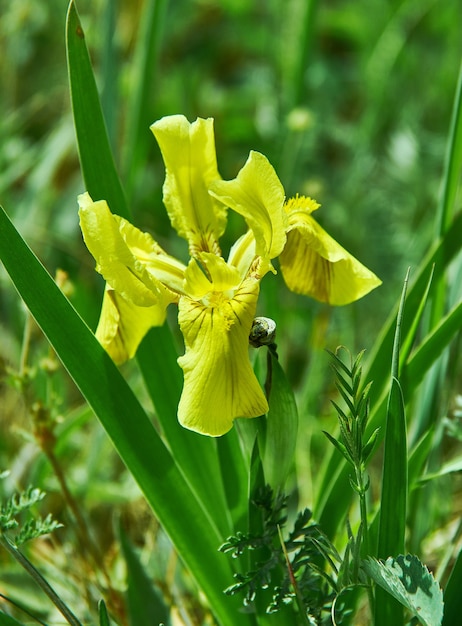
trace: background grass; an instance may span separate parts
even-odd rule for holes
[[[336,239],[382,278],[384,285],[358,304],[335,310],[288,292],[280,278],[265,277],[258,311],[277,320],[279,356],[298,397],[300,429],[297,451],[298,497],[301,507],[313,504],[317,474],[327,446],[320,431],[333,430],[336,420],[328,402],[335,394],[324,348],[343,344],[353,351],[370,350],[400,293],[407,267],[416,268],[431,246],[438,228],[438,207],[447,138],[462,49],[458,0],[402,0],[247,2],[241,0],[157,2],[80,1],[78,6],[96,75],[109,137],[134,221],[141,229],[151,231],[168,251],[186,259],[186,246],[171,229],[160,198],[165,169],[148,125],[165,114],[183,113],[190,118],[214,116],[219,166],[223,178],[233,178],[253,148],[266,154],[279,174],[288,195],[298,192],[314,196],[322,205],[317,218]],[[178,576],[173,550],[147,511],[137,489],[33,323],[29,325],[22,305],[3,270],[0,274],[0,436],[0,468],[12,469],[4,488],[6,493],[33,482],[49,492],[46,508],[70,525],[49,542],[40,542],[32,548],[58,587],[64,571],[67,582],[63,597],[98,597],[96,574],[87,586],[88,565],[74,537],[56,477],[32,437],[30,415],[38,401],[48,406],[57,422],[57,453],[73,493],[87,517],[92,535],[105,557],[115,589],[124,589],[124,562],[118,551],[117,519],[121,519],[133,543],[139,547],[144,565],[172,601],[184,607],[194,595],[187,575]],[[60,0],[1,0],[0,19],[0,201],[19,230],[52,274],[59,268],[68,272],[70,300],[93,329],[98,317],[102,284],[79,234],[76,198],[85,188],[80,171],[69,96],[64,31],[67,5]],[[435,564],[441,561],[443,537],[460,506],[460,483],[450,475],[414,498],[428,499],[427,516],[417,515],[412,521],[414,550],[422,549]],[[453,358],[449,369],[439,375],[440,402],[431,418],[442,445],[432,448],[431,463],[436,472],[448,455],[460,454],[460,366]],[[146,407],[149,397],[132,363],[122,369]],[[3,588],[14,593],[18,572],[2,553]],[[232,218],[223,247],[227,248],[243,228],[240,220]],[[44,614],[48,612],[32,589],[26,600]],[[413,402],[414,408],[425,402],[424,390]],[[452,418],[444,431],[442,418]],[[461,295],[454,286],[453,303]],[[169,319],[175,334],[175,314]]]

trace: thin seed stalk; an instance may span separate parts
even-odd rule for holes
[[[71,626],[82,626],[81,623],[67,606],[61,599],[51,586],[35,567],[5,535],[0,535],[0,543],[30,575],[50,599]]]
[[[364,482],[364,476],[361,464],[359,463],[355,463],[355,468],[359,499],[361,524],[362,528],[361,548],[360,553],[362,554],[363,558],[370,555],[369,534],[366,496],[367,488]],[[374,598],[371,584],[368,579],[367,591],[371,615],[374,615]]]

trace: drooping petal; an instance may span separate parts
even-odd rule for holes
[[[178,296],[165,286],[148,267],[148,260],[154,261],[158,255],[165,254],[148,233],[143,233],[122,218],[112,215],[106,201],[93,202],[88,194],[79,195],[79,212],[81,229],[87,246],[97,263],[97,271],[101,273],[111,287],[127,300],[138,306],[160,306],[164,309],[169,302],[177,300]],[[181,280],[177,276],[179,268],[172,262],[171,277],[175,287]]]
[[[191,124],[183,115],[173,115],[161,119],[152,125],[151,129],[157,140],[165,163],[166,176],[163,188],[164,200],[172,225],[180,235],[188,241],[191,256],[195,256],[201,251],[219,253],[218,239],[224,232],[226,225],[226,208],[209,195],[208,188],[211,182],[220,178],[217,168],[213,124],[213,119],[198,119]]]
[[[140,342],[151,327],[163,324],[165,319],[166,309],[158,306],[149,307],[137,306],[106,285],[99,322],[95,334],[97,339],[109,354],[116,364],[120,364],[134,356]]]
[[[181,297],[179,305],[179,322],[185,341],[185,354],[177,360],[184,371],[184,386],[178,410],[178,417],[181,424],[188,429],[211,436],[221,436],[231,429],[234,419],[238,417],[254,417],[264,414],[268,409],[267,401],[251,367],[248,354],[249,334],[255,313],[260,281],[251,277],[245,280],[231,301],[223,297],[221,304],[217,298],[214,306],[207,306],[186,297]]]
[[[286,246],[280,256],[280,267],[287,286],[294,292],[303,294],[333,305],[344,305],[359,299],[381,284],[380,279],[336,242],[314,219],[311,214],[319,205],[309,198],[294,198],[287,205],[289,223]]]
[[[249,227],[253,232],[256,243],[256,254],[261,256],[263,260],[267,261],[267,269],[272,269],[269,261],[279,255],[285,245],[287,220],[286,214],[283,208],[284,200],[284,190],[274,169],[265,156],[257,152],[251,151],[248,159],[236,178],[230,181],[217,181],[211,184],[210,193],[222,202],[244,217]]]

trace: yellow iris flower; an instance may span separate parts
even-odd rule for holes
[[[380,284],[380,280],[339,245],[318,224],[310,214],[319,206],[310,198],[298,197],[285,201],[284,189],[268,160],[262,154],[252,152],[235,180],[225,181],[218,175],[212,119],[198,119],[190,124],[183,115],[164,117],[150,127],[160,146],[166,169],[163,198],[172,226],[188,242],[190,258],[188,265],[167,254],[149,234],[141,232],[126,220],[111,213],[105,200],[93,201],[87,193],[79,196],[80,222],[85,242],[96,261],[96,268],[107,281],[96,336],[117,364],[134,356],[140,342],[151,327],[163,324],[169,303],[178,303],[178,317],[185,344],[185,354],[177,360],[184,373],[184,385],[178,409],[178,419],[184,427],[206,435],[219,436],[229,431],[236,417],[255,417],[268,412],[267,400],[254,374],[248,355],[249,334],[256,311],[260,281],[269,270],[275,273],[271,261],[279,255],[282,274],[290,289],[332,304],[345,304],[361,297]],[[221,255],[219,240],[226,227],[228,207],[244,217],[249,230],[232,246],[227,261]]]

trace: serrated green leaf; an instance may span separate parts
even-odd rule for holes
[[[384,563],[370,557],[363,563],[363,567],[368,575],[383,589],[410,611],[412,616],[416,617],[423,626],[440,626],[443,618],[443,595],[438,583],[415,555],[400,555],[395,558],[390,557]]]
[[[44,519],[33,519],[29,520],[20,528],[20,532],[14,537],[14,542],[16,546],[19,546],[26,542],[50,533],[59,528],[63,527],[64,525],[52,519],[51,514],[50,514]]]

